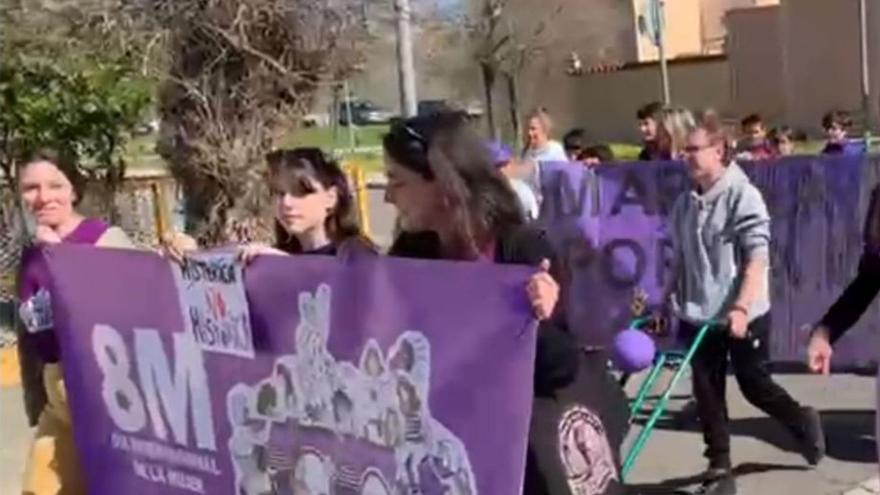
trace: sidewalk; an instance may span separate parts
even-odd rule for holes
[[[857,487],[845,493],[844,495],[871,495],[880,494],[880,478],[874,478],[863,483]]]
[[[849,375],[837,375],[827,378],[802,375],[777,375],[777,381],[802,403],[812,405],[821,411],[828,438],[828,456],[818,468],[810,469],[795,449],[795,445],[786,432],[772,420],[745,402],[733,378],[728,381],[728,394],[734,472],[737,478],[738,493],[748,495],[771,495],[788,493],[802,495],[857,495],[880,494],[880,490],[872,491],[853,491],[877,476],[877,464],[874,443],[874,378]],[[699,483],[694,477],[705,468],[702,437],[693,422],[674,423],[661,421],[628,481],[637,487],[635,493],[642,495],[688,493]],[[677,412],[684,401],[676,401],[670,409]],[[630,381],[630,387],[637,387],[642,378],[638,377]],[[637,426],[630,436],[630,443],[639,430]]]

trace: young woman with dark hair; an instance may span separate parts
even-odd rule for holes
[[[542,270],[531,279],[527,289],[536,317],[540,320],[534,381],[536,397],[547,397],[574,380],[578,369],[579,351],[572,336],[568,333],[557,304],[559,288],[549,270],[556,267],[553,251],[542,233],[525,225],[517,198],[505,179],[494,166],[484,142],[460,114],[446,113],[411,119],[393,126],[383,141],[388,182],[386,200],[398,208],[401,231],[389,252],[393,256],[429,259],[460,260],[541,266]],[[524,494],[550,493],[534,461],[533,446],[530,442]]]
[[[280,149],[267,155],[268,179],[275,206],[275,241],[272,246],[259,243],[248,244],[240,247],[240,255],[245,263],[260,255],[295,255],[299,254],[336,255],[338,251],[353,248],[366,248],[373,251],[372,245],[361,233],[354,208],[354,200],[345,174],[336,162],[327,158],[319,148]],[[176,234],[165,241],[166,254],[175,259],[182,259],[184,252],[197,249],[194,240],[182,234]]]

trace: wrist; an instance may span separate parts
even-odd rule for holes
[[[830,331],[826,326],[819,324],[814,327],[810,332],[810,338],[819,338],[824,340],[830,342],[831,335]]]
[[[749,310],[747,306],[739,303],[735,303],[730,307],[729,312],[732,313],[740,313],[744,316],[748,318],[749,316]]]

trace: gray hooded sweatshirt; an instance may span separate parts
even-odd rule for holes
[[[746,263],[759,257],[767,261],[762,290],[749,309],[750,321],[766,314],[770,310],[769,287],[769,263],[770,219],[763,197],[738,165],[732,163],[721,178],[703,195],[694,190],[683,193],[676,202],[668,221],[668,227],[679,269],[673,300],[674,310],[680,318],[693,324],[699,324],[724,317],[738,298]]]

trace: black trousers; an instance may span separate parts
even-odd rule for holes
[[[750,327],[750,339],[733,339],[726,330],[712,329],[703,341],[692,362],[693,391],[697,402],[697,411],[703,430],[707,458],[714,463],[730,463],[730,439],[726,398],[726,376],[728,368],[728,354],[733,367],[736,379],[744,396],[750,403],[781,423],[798,439],[803,436],[805,420],[803,409],[785,390],[773,381],[767,363],[769,356],[769,339],[771,320],[769,313],[751,322]],[[678,333],[689,345],[698,331],[696,326],[681,321]]]

